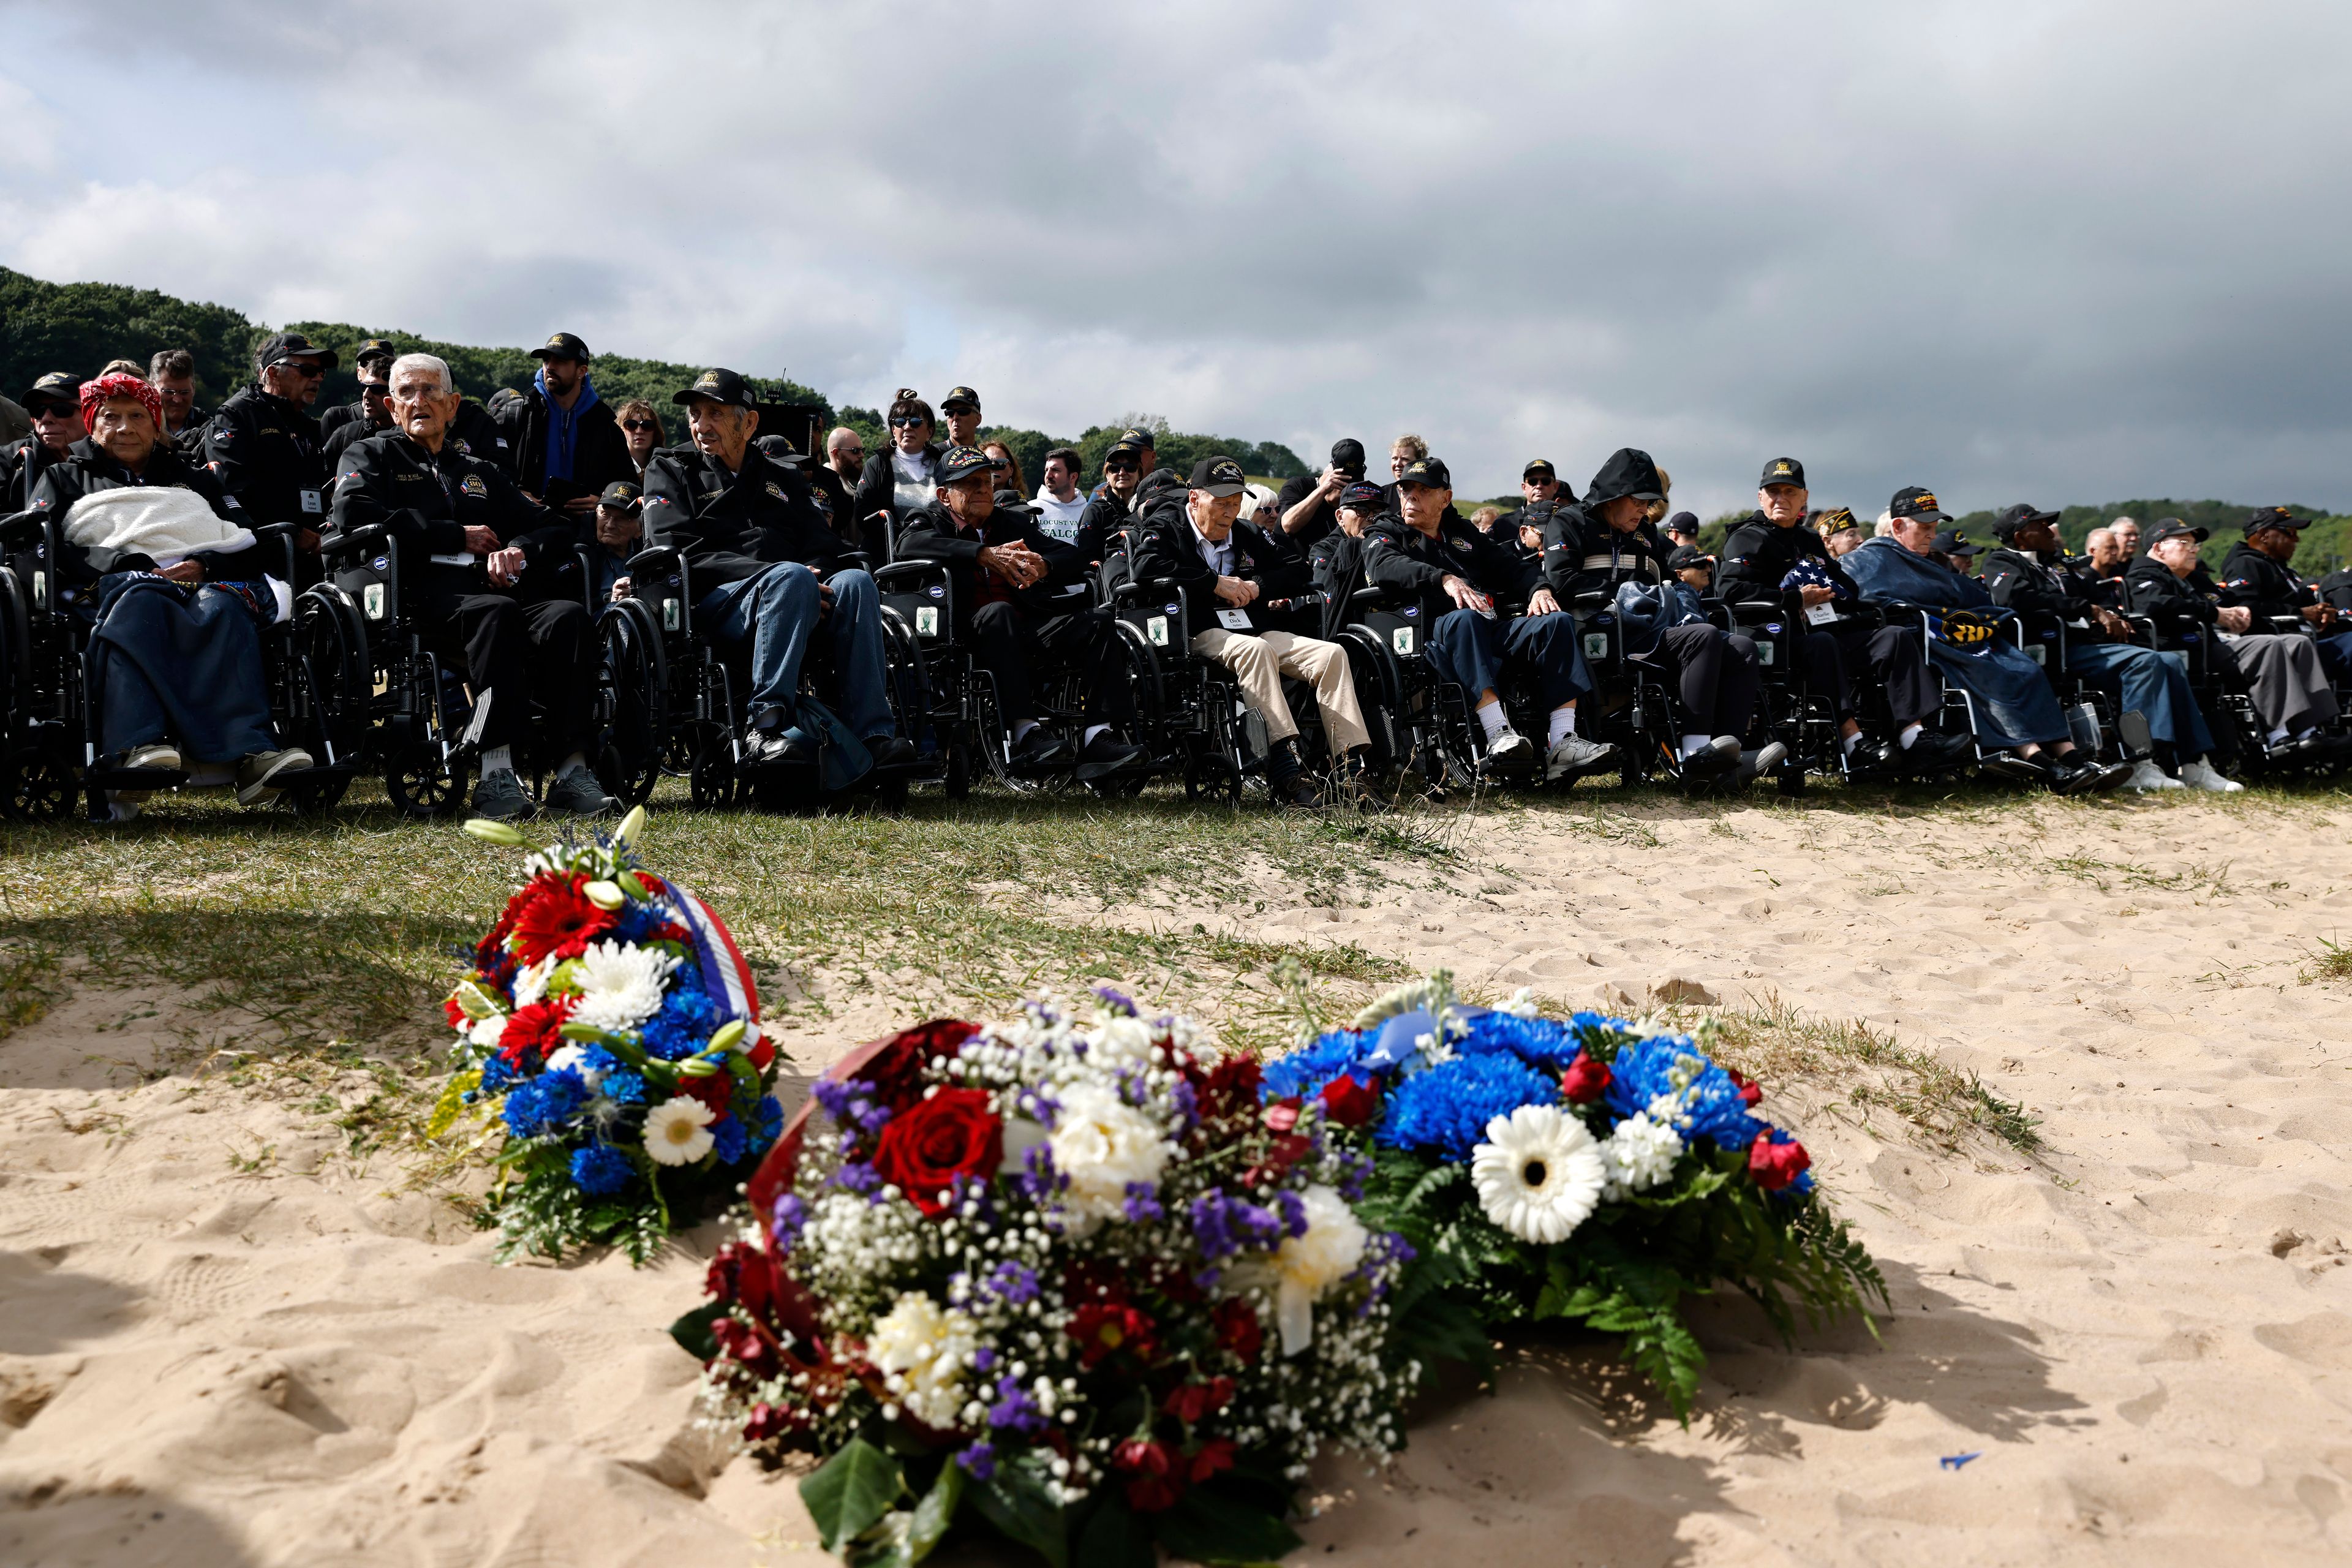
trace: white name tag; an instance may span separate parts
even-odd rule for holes
[[[305,489],[299,492],[301,510],[307,514],[320,514],[323,511],[321,494],[320,490],[313,489]]]
[[[1218,609],[1217,615],[1220,624],[1230,631],[1244,632],[1251,630],[1250,617],[1245,610],[1229,607]]]
[[[1833,604],[1825,602],[1807,607],[1805,612],[1807,622],[1817,625],[1832,622],[1837,619],[1837,612]]]

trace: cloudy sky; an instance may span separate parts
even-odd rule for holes
[[[788,374],[845,403],[972,383],[991,419],[1068,434],[1133,409],[1320,457],[1335,437],[1422,432],[1474,495],[1508,490],[1528,457],[1550,457],[1577,486],[1619,445],[1650,449],[1702,515],[1747,500],[1764,459],[1801,457],[1819,500],[1879,508],[1895,485],[1925,482],[1958,507],[2170,495],[2352,507],[2346,375],[2352,246],[2352,6],[2342,0],[1755,4],[1755,0],[1551,0],[1531,5],[1034,5],[656,3],[121,3],[102,7],[0,0],[1,263],[52,280],[119,280],[234,305],[266,321],[329,318],[474,342],[531,343],[560,326],[602,350]]]

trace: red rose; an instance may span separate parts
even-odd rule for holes
[[[677,1092],[700,1102],[711,1110],[714,1116],[722,1116],[728,1113],[733,1085],[732,1075],[723,1070],[705,1077],[680,1077]]]
[[[1606,1064],[1595,1061],[1587,1054],[1580,1052],[1562,1075],[1561,1085],[1564,1095],[1571,1103],[1585,1104],[1598,1100],[1609,1088],[1613,1076]]]
[[[526,967],[551,952],[564,959],[579,956],[588,945],[614,929],[618,914],[599,908],[580,890],[587,879],[584,873],[573,872],[560,877],[546,873],[533,879],[525,890],[527,900],[516,921],[513,931],[515,957]]]
[[[1759,1136],[1749,1148],[1748,1171],[1758,1184],[1769,1192],[1784,1190],[1810,1167],[1810,1157],[1801,1144],[1792,1140],[1782,1142],[1772,1142],[1769,1133]]]
[[[753,1406],[743,1428],[745,1440],[755,1444],[781,1437],[796,1429],[803,1424],[801,1418],[789,1410],[761,1403]]]
[[[1114,1452],[1114,1466],[1129,1477],[1125,1489],[1130,1505],[1139,1512],[1160,1511],[1173,1505],[1181,1495],[1181,1485],[1177,1477],[1177,1457],[1165,1443],[1131,1439],[1119,1445]]]
[[[1212,1316],[1220,1345],[1244,1364],[1253,1364],[1258,1359],[1263,1344],[1263,1329],[1255,1310],[1248,1302],[1239,1298],[1228,1298],[1213,1310]]]
[[[895,1184],[928,1215],[937,1215],[944,1207],[942,1196],[958,1175],[985,1182],[994,1176],[1003,1158],[1003,1120],[990,1109],[988,1092],[974,1089],[944,1089],[898,1112],[880,1133],[873,1163],[885,1181]]]
[[[1206,1073],[1188,1064],[1185,1075],[1194,1089],[1196,1111],[1206,1121],[1219,1121],[1255,1109],[1262,1079],[1262,1068],[1257,1057],[1237,1053],[1224,1058]]]
[[[1752,1108],[1760,1101],[1764,1091],[1759,1084],[1736,1070],[1727,1068],[1729,1077],[1740,1091],[1744,1105]]]
[[[1372,1119],[1379,1108],[1379,1095],[1373,1087],[1360,1080],[1350,1073],[1335,1079],[1326,1085],[1320,1094],[1326,1118],[1334,1124],[1345,1127],[1361,1126]]]
[[[1234,1390],[1233,1380],[1219,1376],[1205,1384],[1187,1384],[1171,1390],[1164,1399],[1162,1407],[1166,1414],[1188,1424],[1196,1424],[1229,1403]]]
[[[752,1376],[764,1380],[772,1376],[778,1369],[776,1348],[750,1325],[730,1316],[716,1320],[711,1325],[712,1337],[721,1357],[735,1362]]]
[[[773,1260],[763,1248],[745,1242],[730,1242],[719,1247],[708,1266],[705,1293],[721,1303],[740,1305],[755,1317],[765,1317],[776,1294],[776,1272]]]
[[[1078,1308],[1066,1331],[1080,1344],[1082,1365],[1090,1369],[1113,1354],[1124,1352],[1148,1363],[1157,1351],[1153,1320],[1138,1309],[1117,1301],[1090,1303]]]
[[[1190,1456],[1188,1469],[1189,1479],[1194,1484],[1204,1482],[1221,1471],[1233,1468],[1236,1456],[1236,1445],[1232,1439],[1220,1437],[1208,1440]]]
[[[877,1100],[895,1111],[905,1110],[920,1100],[923,1086],[921,1080],[933,1055],[954,1055],[963,1042],[979,1032],[979,1026],[958,1020],[936,1019],[903,1031],[880,1047],[869,1059],[854,1071],[854,1078],[873,1087]]]
[[[510,1065],[519,1067],[531,1055],[544,1059],[565,1043],[559,1031],[577,1004],[575,997],[544,998],[513,1012],[500,1035],[500,1054]]]

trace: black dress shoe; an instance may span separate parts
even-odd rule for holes
[[[1963,766],[1973,758],[1974,745],[1970,737],[1942,731],[1923,731],[1907,751],[1901,753],[1912,768],[1922,773],[1931,773]]]
[[[1685,758],[1681,765],[1683,774],[1689,779],[1711,778],[1735,768],[1740,759],[1741,748],[1736,736],[1717,736],[1706,746]]]
[[[866,744],[876,767],[894,767],[909,765],[916,762],[917,754],[912,742],[905,738],[895,734],[868,740]]]
[[[2048,786],[2054,795],[2070,795],[2112,788],[2129,776],[2132,768],[2126,763],[2103,763],[2094,759],[2080,759],[2071,755],[2052,759],[2048,763]]]
[[[1055,765],[1067,760],[1068,749],[1062,740],[1041,724],[1033,728],[1013,745],[1010,755],[1011,763],[1017,768],[1036,768]]]
[[[1147,759],[1148,753],[1142,746],[1120,742],[1107,729],[1083,746],[1078,752],[1075,777],[1079,782],[1091,782],[1136,766]]]
[[[1846,755],[1845,766],[1849,773],[1857,776],[1884,773],[1894,765],[1901,754],[1892,743],[1881,739],[1865,736],[1858,740]]]
[[[1979,770],[1984,775],[2021,784],[2038,784],[2047,783],[2052,772],[2040,759],[2021,757],[2012,752],[2004,752],[1984,760]]]

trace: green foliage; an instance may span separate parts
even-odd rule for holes
[[[2061,508],[2058,529],[2062,542],[2072,552],[2082,552],[2088,532],[2127,515],[2139,522],[2144,542],[2158,519],[2178,517],[2191,526],[2209,529],[2210,536],[2200,547],[2200,557],[2209,567],[2218,567],[2229,550],[2243,538],[2242,524],[2253,505],[2216,500],[2179,500],[2167,498],[2129,500],[2095,506],[2073,505]],[[2286,503],[2297,515],[2313,520],[2313,526],[2305,531],[2294,564],[2305,575],[2315,577],[2343,566],[2352,556],[2352,516],[2328,514],[2306,503]],[[1980,541],[1990,541],[1990,528],[1999,512],[1989,509],[1959,516],[1957,525]]]
[[[861,1438],[853,1438],[818,1468],[802,1479],[798,1489],[826,1551],[837,1552],[883,1519],[906,1489],[899,1463],[881,1449]]]
[[[501,1264],[528,1254],[560,1261],[569,1252],[598,1247],[616,1247],[636,1267],[643,1267],[659,1249],[672,1227],[668,1205],[659,1200],[651,1209],[627,1200],[628,1194],[604,1198],[588,1198],[570,1179],[567,1152],[553,1140],[533,1140],[511,1144],[501,1161],[520,1175],[495,1187],[475,1214],[477,1226],[502,1232],[493,1256]]]
[[[1301,1545],[1300,1538],[1281,1519],[1213,1483],[1192,1489],[1154,1522],[1154,1532],[1160,1544],[1175,1556],[1211,1564],[1272,1563]]]
[[[123,357],[145,365],[155,352],[185,347],[195,360],[198,404],[210,408],[251,376],[249,356],[265,332],[239,312],[223,306],[186,302],[157,291],[101,283],[52,284],[0,268],[0,393],[14,397],[43,374],[56,370],[88,379],[110,359]]]
[[[991,1480],[974,1483],[965,1493],[979,1514],[1004,1538],[1036,1552],[1051,1568],[1066,1568],[1068,1561],[1067,1525],[1063,1509],[1047,1494],[1043,1479],[1022,1462],[1000,1464]]]
[[[715,1300],[706,1301],[675,1320],[668,1331],[674,1342],[698,1361],[709,1362],[719,1354],[719,1347],[714,1331],[716,1322],[729,1315],[730,1309],[726,1303]]]

